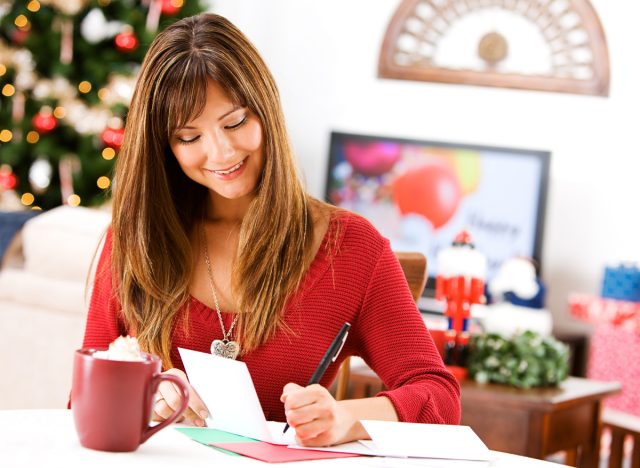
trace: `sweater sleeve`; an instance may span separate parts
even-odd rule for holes
[[[446,369],[413,299],[400,264],[390,247],[388,240],[384,239],[382,251],[372,273],[357,324],[361,355],[383,381],[388,390],[377,395],[389,397],[401,421],[408,422],[458,424],[461,416],[459,384],[450,372]]]
[[[112,233],[110,229],[107,234],[97,267],[92,292],[87,318],[83,343],[83,348],[97,348],[106,349],[113,340],[127,332],[121,317],[121,308],[113,287],[113,279],[111,267]]]

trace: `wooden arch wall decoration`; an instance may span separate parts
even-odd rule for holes
[[[500,87],[607,96],[609,92],[609,59],[605,36],[597,14],[588,0],[403,0],[392,19],[386,32],[379,58],[379,76],[387,78]]]

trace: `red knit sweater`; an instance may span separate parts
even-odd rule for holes
[[[380,393],[391,400],[401,421],[412,422],[458,424],[460,417],[459,385],[445,367],[413,300],[400,265],[389,244],[364,217],[345,213],[334,217],[317,254],[304,278],[300,289],[289,302],[284,318],[292,332],[280,331],[256,350],[239,357],[247,364],[267,420],[285,421],[284,410],[279,398],[286,383],[293,382],[303,385],[307,382],[328,346],[346,320],[352,325],[348,338],[337,362],[330,365],[320,384],[328,387],[335,378],[342,360],[349,355],[360,355],[378,374],[389,390]],[[109,273],[96,276],[89,310],[83,347],[106,348],[117,336],[128,333],[121,318],[119,305],[112,292],[112,278]],[[185,370],[176,348],[181,347],[209,353],[212,340],[222,338],[218,319],[215,311],[193,298],[189,302],[189,337],[185,336],[181,326],[176,326],[172,336],[172,360],[175,366]],[[111,238],[109,233],[100,258],[98,271],[110,272]],[[226,329],[230,326],[232,314],[222,313]]]

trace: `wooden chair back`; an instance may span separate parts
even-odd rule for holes
[[[417,302],[423,291],[427,280],[427,259],[423,254],[415,252],[395,252],[399,261],[414,299]],[[345,399],[348,389],[350,370],[350,358],[346,358],[339,370],[335,395],[336,400],[340,400]]]
[[[609,468],[622,468],[627,465],[633,468],[640,468],[640,417],[627,413],[605,408],[602,412],[602,423],[604,428],[608,428],[611,432],[611,438],[610,453],[608,465]],[[625,460],[625,439],[632,439],[632,448],[630,458]]]

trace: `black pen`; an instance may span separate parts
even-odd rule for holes
[[[346,340],[351,323],[345,322],[327,350],[321,360],[312,376],[306,386],[319,383],[329,365],[336,360]],[[286,423],[283,434],[288,430],[290,424]]]

